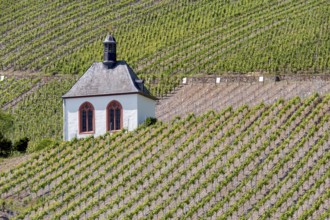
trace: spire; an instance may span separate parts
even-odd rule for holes
[[[110,34],[108,33],[103,43],[104,45],[104,59],[103,64],[108,66],[108,68],[109,68],[113,67],[116,63],[116,41],[114,37]]]

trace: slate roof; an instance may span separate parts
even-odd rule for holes
[[[105,37],[104,43],[107,43],[116,42],[115,38],[110,34],[107,34],[106,39]]]
[[[137,93],[145,96],[152,99],[157,100],[154,96],[152,96],[148,90],[144,87],[142,82],[128,65],[125,61],[117,61],[114,67],[109,68],[101,62],[94,63],[76,83],[72,87],[62,98],[84,97],[93,96],[115,95],[122,94],[132,94]]]

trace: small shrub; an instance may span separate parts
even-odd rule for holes
[[[12,142],[6,138],[4,136],[1,132],[0,134],[0,156],[4,157],[8,157],[11,153],[12,149]]]
[[[76,143],[80,140],[76,137],[74,137],[71,141],[71,143]]]
[[[144,123],[146,127],[150,126],[156,123],[157,121],[157,119],[152,117],[148,117],[148,119],[147,117]]]
[[[39,151],[41,150],[49,147],[56,144],[56,141],[55,141],[51,139],[45,138],[47,139],[44,139],[37,143],[34,149],[34,151]]]
[[[15,142],[14,147],[14,149],[22,153],[25,153],[27,149],[29,140],[27,137],[23,137],[25,138],[21,138],[19,141]]]

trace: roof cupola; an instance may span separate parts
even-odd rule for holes
[[[109,68],[113,67],[116,63],[116,41],[114,37],[110,34],[107,34],[107,35],[103,43],[104,45],[104,57],[103,64],[107,66]]]

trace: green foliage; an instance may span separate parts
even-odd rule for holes
[[[12,143],[11,140],[7,139],[5,134],[6,134],[11,131],[11,129],[13,125],[13,116],[0,110],[0,157],[8,157],[11,153],[13,149]]]
[[[5,133],[11,130],[11,129],[13,125],[14,118],[11,114],[3,112],[4,111],[0,110],[0,133]]]
[[[139,74],[139,77],[145,81],[145,84],[152,94],[153,95],[157,97],[161,97],[169,93],[175,89],[180,83],[181,79],[186,75],[182,74],[168,75],[148,74]]]
[[[33,87],[37,85],[40,82],[41,78],[39,77],[34,76],[18,77],[7,75],[9,76],[5,76],[4,80],[0,82],[0,88],[1,92],[0,101],[0,107],[4,106],[7,103],[15,99],[16,98],[20,95],[28,91]]]
[[[30,139],[30,145],[32,145],[44,138],[51,138],[57,140],[62,140],[62,120],[63,115],[62,104],[62,99],[61,97],[73,84],[76,81],[77,77],[54,77],[33,93],[26,96],[16,105],[14,109],[11,109],[11,114],[15,116],[11,132],[8,132],[8,137],[13,140],[17,140],[26,137]]]
[[[124,59],[141,75],[145,75],[163,85],[157,90],[167,90],[166,81],[169,76],[173,77],[177,74],[189,75],[204,74],[221,74],[227,72],[263,72],[300,73],[329,72],[330,62],[328,30],[329,22],[328,12],[330,8],[329,2],[325,0],[299,1],[265,1],[261,0],[245,1],[219,1],[215,0],[201,1],[152,1],[146,0],[134,2],[130,1],[108,1],[104,0],[95,2],[87,0],[76,2],[58,0],[53,2],[32,0],[28,3],[20,0],[3,7],[0,20],[3,25],[3,47],[0,53],[2,69],[29,70],[40,70],[54,74],[81,74],[94,62],[102,60],[102,41],[110,26],[118,42],[118,59]],[[41,7],[43,10],[34,10]]]
[[[31,148],[33,149],[29,149],[30,152],[34,151],[38,151],[52,147],[58,143],[55,140],[47,138],[46,138],[44,139],[43,139],[37,143],[36,143],[34,147]]]
[[[4,6],[0,18],[3,33],[0,66],[4,70],[18,70],[41,71],[53,74],[83,74],[92,63],[102,61],[103,39],[110,26],[118,42],[118,59],[125,59],[145,82],[152,94],[158,97],[162,97],[172,92],[179,84],[181,77],[238,72],[287,73],[329,73],[330,62],[328,29],[330,4],[326,0],[299,1],[265,1],[261,0],[245,1],[218,1],[214,0],[204,1],[154,1],[144,0],[135,2],[129,1],[96,1],[85,0],[78,2],[56,0],[52,2],[32,0],[28,3],[23,1],[2,2]],[[32,144],[43,138],[50,137],[59,140],[63,134],[61,124],[62,112],[60,96],[71,87],[77,78],[69,77],[62,80],[58,79],[48,82],[34,93],[24,98],[12,112],[15,116],[13,130],[8,137],[14,141],[27,136]],[[7,74],[1,84],[0,106],[3,106],[33,88],[37,88],[43,80],[41,76],[18,77]],[[41,11],[35,8],[44,8]]]
[[[20,139],[14,143],[13,148],[14,149],[22,153],[25,153],[27,149],[29,140],[27,137],[25,137]]]
[[[9,139],[5,138],[3,134],[0,131],[0,157],[8,157],[11,153],[13,149],[12,148],[12,143]]]
[[[303,219],[330,216],[325,203],[329,200],[329,190],[324,190],[330,174],[327,164],[329,160],[329,97],[312,96],[305,101],[297,99],[271,105],[259,105],[254,108],[243,106],[237,110],[229,109],[221,113],[211,113],[200,116],[191,115],[182,119],[177,117],[168,124],[158,123],[138,129],[134,132],[120,132],[100,138],[91,138],[56,144],[62,134],[62,116],[61,97],[77,79],[68,77],[64,79],[55,79],[23,99],[11,112],[15,117],[0,112],[0,138],[1,154],[9,155],[11,144],[7,136],[14,140],[24,137],[30,138],[31,151],[45,149],[34,154],[32,158],[0,176],[0,198],[18,198],[26,192],[32,193],[25,201],[29,204],[19,214],[19,218],[43,219],[52,218],[78,219],[83,218],[135,219],[142,218],[242,218],[284,218]],[[295,1],[254,0],[242,1],[148,1],[40,1],[2,1],[1,22],[2,40],[0,54],[0,65],[3,70],[39,70],[53,74],[81,74],[94,62],[102,60],[102,41],[109,26],[118,40],[118,59],[125,59],[145,82],[153,94],[160,97],[172,91],[182,76],[205,74],[221,74],[229,72],[302,73],[329,73],[330,61],[329,15],[330,5],[327,0]],[[7,77],[0,85],[1,92],[0,107],[37,85],[39,78],[34,79]]]
[[[152,125],[156,123],[157,122],[157,118],[149,117],[147,117],[144,123],[145,126],[147,127]]]
[[[295,98],[287,101],[279,100],[270,105],[262,104],[252,107],[245,105],[237,109],[227,108],[219,113],[212,111],[200,116],[190,115],[183,119],[178,118],[168,123],[159,123],[146,127],[141,127],[133,132],[119,132],[99,137],[60,143],[54,147],[48,147],[41,151],[33,154],[30,159],[4,173],[0,173],[0,199],[15,198],[28,190],[30,195],[24,198],[24,208],[17,207],[20,211],[16,217],[20,219],[28,218],[37,219],[57,218],[80,219],[88,215],[89,218],[124,219],[154,218],[159,219],[173,218],[182,219],[232,218],[237,219],[278,219],[291,218],[295,219],[320,218],[327,216],[327,202],[330,196],[327,184],[330,174],[328,162],[330,158],[329,144],[330,140],[329,126],[330,120],[329,114],[330,96],[313,95],[305,99]]]

